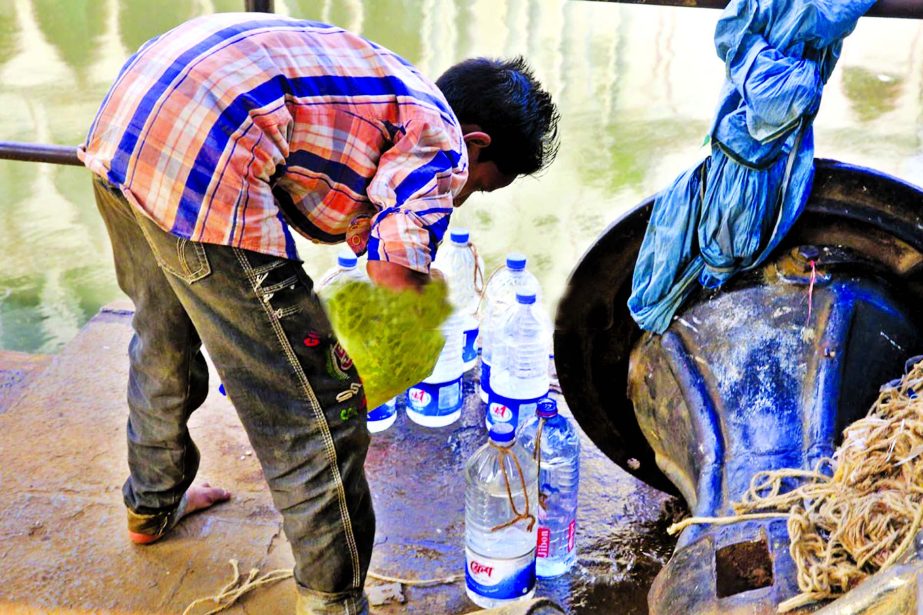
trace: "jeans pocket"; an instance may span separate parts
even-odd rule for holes
[[[204,244],[187,239],[175,236],[163,230],[140,212],[134,212],[144,235],[153,252],[160,267],[165,271],[188,283],[193,283],[206,277],[212,272],[206,253]]]

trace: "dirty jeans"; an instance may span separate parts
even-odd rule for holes
[[[187,420],[208,394],[208,370],[200,347],[204,344],[245,429],[261,465],[293,551],[301,612],[351,614],[367,612],[367,601],[362,590],[372,550],[375,524],[370,494],[363,467],[369,443],[364,396],[356,370],[337,343],[328,320],[301,263],[236,248],[184,240],[167,233],[130,205],[118,190],[103,179],[94,178],[94,194],[109,233],[119,285],[135,304],[128,389],[128,457],[130,476],[122,488],[132,530],[154,535],[175,524],[178,508],[198,469],[199,453],[187,430]]]

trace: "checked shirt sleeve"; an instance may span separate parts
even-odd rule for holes
[[[424,273],[428,272],[438,244],[442,239],[448,226],[454,196],[462,189],[467,178],[467,156],[460,129],[453,125],[414,118],[403,125],[403,131],[397,131],[394,145],[381,156],[376,174],[368,188],[367,195],[380,210],[373,219],[368,249],[368,260],[388,261]]]

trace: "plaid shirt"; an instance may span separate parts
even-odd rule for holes
[[[467,179],[467,158],[460,125],[438,88],[397,55],[360,37],[333,26],[269,15],[217,14],[192,20],[146,43],[126,63],[103,102],[79,154],[87,168],[119,187],[131,203],[170,233],[196,241],[227,245],[297,260],[291,227],[315,242],[334,243],[350,238],[350,247],[360,253],[368,242],[369,259],[389,261],[425,273],[448,225],[453,199]]]

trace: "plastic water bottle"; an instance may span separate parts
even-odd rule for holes
[[[463,337],[463,323],[458,313],[452,313],[441,328],[446,341],[431,375],[407,391],[406,415],[414,422],[429,427],[441,427],[451,424],[460,418],[463,399],[462,390],[462,378],[464,371],[462,359]]]
[[[367,428],[370,433],[376,433],[381,432],[389,428],[395,423],[397,416],[396,398],[393,398],[383,404],[369,411],[367,415]]]
[[[337,265],[323,275],[317,287],[317,293],[322,296],[327,294],[336,284],[351,281],[357,281],[370,282],[369,278],[363,269],[359,267],[356,255],[351,250],[345,249],[338,252]],[[367,415],[367,427],[370,433],[375,433],[383,431],[393,425],[397,417],[396,399],[392,399],[387,402],[369,411]]]
[[[348,250],[341,250],[338,254],[336,266],[324,274],[317,286],[317,293],[323,295],[327,292],[337,283],[351,281],[362,281],[369,282],[369,278],[363,269],[358,266],[358,259],[352,251]]]
[[[504,350],[499,342],[497,333],[516,303],[515,295],[518,291],[533,292],[540,295],[540,287],[536,277],[526,270],[526,258],[523,254],[513,253],[507,256],[505,267],[491,276],[485,289],[485,302],[480,329],[481,357],[481,369],[479,383],[479,393],[482,401],[487,402],[491,388],[491,370],[495,362],[501,358]]]
[[[520,417],[524,419],[534,413],[538,402],[549,391],[549,358],[551,343],[551,334],[546,316],[534,293],[523,291],[516,294],[517,305],[496,333],[496,345],[503,349],[492,368],[491,383],[487,405],[486,421],[488,428],[495,423],[507,422],[518,428]]]
[[[451,303],[462,319],[463,334],[465,339],[462,357],[466,373],[477,364],[477,352],[476,341],[479,330],[479,324],[476,315],[480,301],[480,292],[478,278],[479,272],[482,271],[476,252],[469,240],[470,235],[467,229],[459,228],[450,231],[450,242],[440,247],[433,265],[445,275],[449,288],[449,295]]]
[[[522,445],[539,462],[539,480],[538,533],[536,555],[536,572],[539,577],[553,577],[566,573],[576,561],[576,547],[575,538],[579,477],[580,440],[576,429],[572,422],[558,413],[556,401],[546,397],[539,402],[535,415],[526,420],[520,430],[519,439]],[[541,434],[537,433],[541,424]]]
[[[537,524],[534,519],[538,496],[536,464],[526,450],[516,442],[513,427],[505,424],[494,427],[489,434],[489,442],[480,448],[466,463],[465,520],[466,587],[468,597],[479,606],[489,608],[532,597],[535,589],[535,557]],[[522,480],[516,464],[522,471]]]

